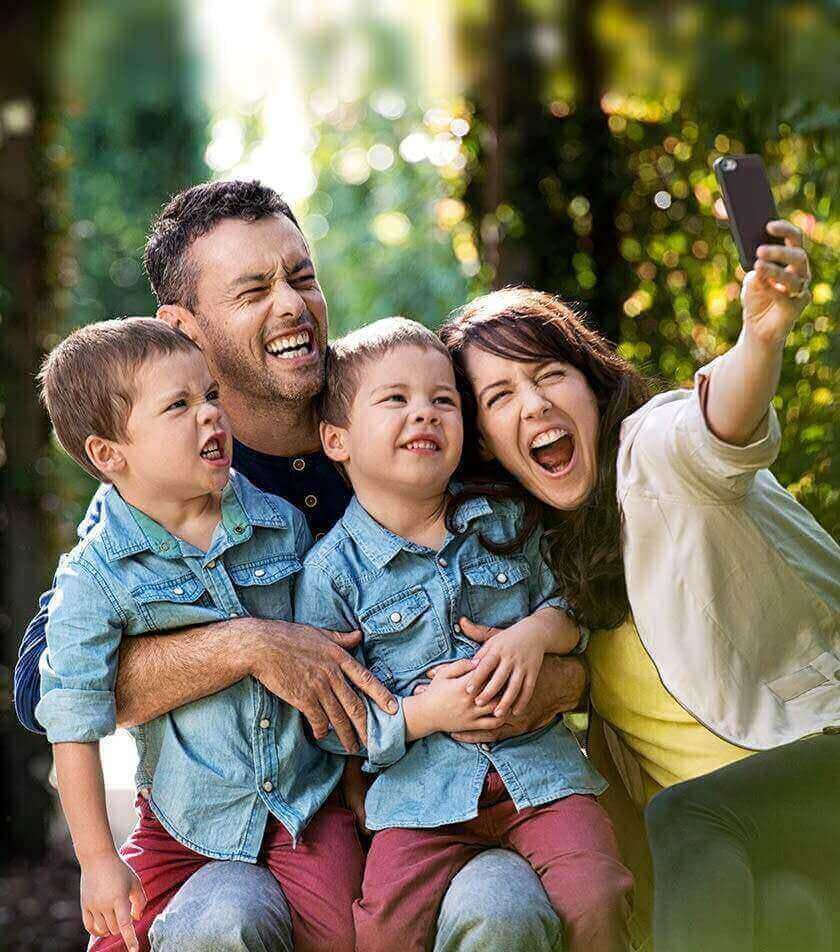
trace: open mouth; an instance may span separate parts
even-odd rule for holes
[[[575,447],[574,438],[564,428],[555,428],[539,434],[533,439],[529,448],[530,454],[540,467],[552,475],[559,475],[568,470],[573,459]]]
[[[201,458],[210,462],[220,462],[226,460],[224,449],[224,438],[214,435],[206,443],[200,453]]]
[[[274,338],[265,345],[266,352],[273,356],[287,360],[304,357],[312,354],[314,347],[314,339],[312,333],[308,328],[297,332]]]
[[[437,441],[428,437],[414,439],[404,444],[402,448],[423,455],[432,455],[441,451],[441,448]]]

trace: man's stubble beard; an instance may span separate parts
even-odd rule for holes
[[[213,354],[204,354],[223,387],[262,402],[297,404],[311,402],[322,388],[324,381],[324,354],[319,345],[319,359],[317,364],[306,368],[305,373],[296,372],[293,379],[285,378],[280,374],[273,375],[266,366],[256,367],[253,355],[232,345],[228,338],[217,339],[209,326],[205,325],[204,331]],[[265,358],[278,360],[282,358]]]

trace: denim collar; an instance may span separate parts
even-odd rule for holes
[[[381,569],[401,551],[424,553],[432,550],[397,535],[378,523],[363,507],[354,495],[342,519],[341,523],[349,535],[374,565]],[[475,497],[458,506],[453,516],[452,523],[457,532],[464,532],[471,521],[483,516],[492,514],[492,510],[486,497]]]
[[[123,500],[116,488],[112,486],[104,495],[102,518],[103,528],[101,538],[109,562],[145,551],[151,551],[164,558],[182,558],[187,547],[190,555],[200,552],[179,540],[151,518]],[[214,555],[226,548],[245,541],[251,537],[254,526],[284,529],[289,524],[270,496],[256,488],[232,469],[221,499],[221,520],[225,537],[221,546],[217,542],[218,531],[210,548]]]

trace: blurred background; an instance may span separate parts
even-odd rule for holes
[[[83,940],[77,904],[78,874],[49,781],[49,745],[18,727],[11,705],[11,679],[19,641],[60,552],[68,548],[94,485],[51,444],[32,380],[42,354],[73,326],[125,314],[153,314],[155,305],[140,263],[148,222],[171,192],[212,177],[259,178],[287,195],[311,241],[335,334],[377,317],[400,312],[434,326],[455,306],[492,287],[524,282],[584,303],[593,321],[633,360],[667,386],[688,384],[696,367],[729,347],[739,332],[739,271],[711,166],[720,153],[759,152],[765,157],[780,213],[804,229],[812,260],[814,300],[788,342],[778,404],[785,439],[775,474],[836,536],[840,530],[840,489],[832,461],[838,392],[837,277],[840,244],[838,14],[837,0],[736,0],[633,3],[616,0],[236,0],[31,0],[5,10],[0,38],[0,494],[0,736],[3,784],[0,805],[0,948],[78,950]],[[132,744],[118,735],[105,745],[110,805],[118,836],[132,823]]]

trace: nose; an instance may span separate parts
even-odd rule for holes
[[[299,293],[286,282],[279,281],[273,289],[272,300],[272,317],[299,320],[306,310],[305,302]]]
[[[197,421],[201,426],[217,424],[221,418],[222,412],[221,408],[217,402],[206,399],[198,406]]]
[[[524,419],[536,419],[546,414],[551,408],[551,403],[544,395],[539,388],[533,385],[530,385],[523,389],[521,417]]]
[[[441,418],[439,409],[433,403],[426,403],[416,409],[413,419],[414,423],[421,423],[426,422],[430,424],[439,425]]]

